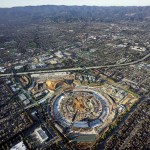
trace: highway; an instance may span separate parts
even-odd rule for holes
[[[46,70],[34,71],[22,72],[16,73],[17,75],[30,74],[34,74],[47,73],[62,72],[72,71],[83,70],[83,68],[79,67],[75,67],[77,68],[68,68],[64,69],[50,70]],[[148,54],[142,58],[135,61],[125,63],[121,64],[107,65],[101,66],[97,66],[85,67],[86,70],[95,69],[104,68],[115,67],[126,66],[135,64],[141,62],[149,57],[150,57],[150,53]],[[1,72],[0,77],[15,75],[13,74],[15,73],[2,74]]]

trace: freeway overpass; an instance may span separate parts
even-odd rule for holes
[[[47,73],[62,72],[72,71],[83,70],[83,68],[79,67],[75,67],[77,68],[69,68],[63,69],[51,70],[47,70],[33,71],[23,72],[15,73],[18,75],[28,74],[32,74]],[[95,69],[104,68],[115,67],[126,66],[135,64],[141,62],[149,57],[150,57],[150,53],[148,54],[142,58],[135,61],[125,63],[121,64],[107,65],[101,66],[97,66],[85,67],[86,70]],[[5,74],[0,74],[0,77],[2,77],[14,75],[14,73],[9,73]]]

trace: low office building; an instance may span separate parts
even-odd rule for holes
[[[44,142],[49,138],[46,133],[42,128],[37,128],[35,131],[36,134],[38,138],[41,142]]]

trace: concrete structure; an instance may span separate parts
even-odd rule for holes
[[[57,80],[52,80],[54,81],[50,80],[48,80],[46,81],[46,85],[47,85],[49,90],[54,90],[60,86],[66,85],[65,82]]]

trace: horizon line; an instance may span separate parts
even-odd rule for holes
[[[65,6],[69,7],[73,6],[73,7],[77,6],[81,7],[85,6],[90,7],[150,7],[150,5],[141,5],[143,6],[139,5],[104,5],[106,6],[102,5],[103,6],[97,5],[59,5],[48,4],[44,5],[33,5],[19,6],[5,7],[0,7],[0,9],[9,9],[13,8],[26,7],[32,7],[47,6]]]

